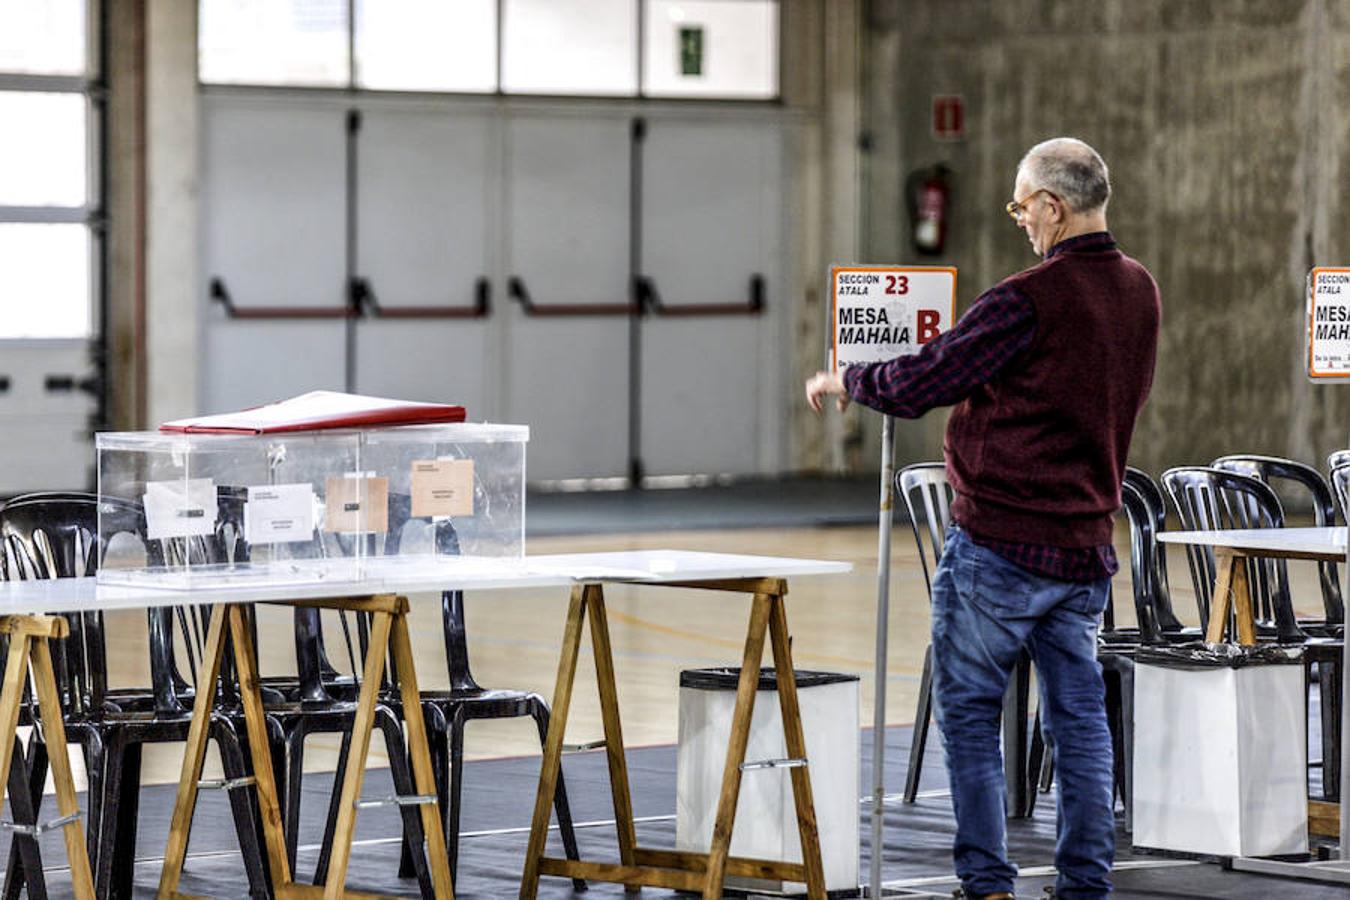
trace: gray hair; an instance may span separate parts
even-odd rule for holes
[[[1092,212],[1105,208],[1111,192],[1108,169],[1103,159],[1091,146],[1075,138],[1061,137],[1044,141],[1031,148],[1020,162],[1018,170],[1034,188],[1047,190],[1060,198],[1076,213]]]

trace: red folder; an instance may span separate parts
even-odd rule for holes
[[[462,422],[466,416],[464,406],[404,401],[326,391],[314,391],[286,400],[237,412],[183,419],[163,423],[159,429],[164,432],[239,434],[264,434],[329,429]]]

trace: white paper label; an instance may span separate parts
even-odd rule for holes
[[[143,501],[147,526],[147,538],[154,539],[209,535],[213,533],[218,516],[216,486],[211,478],[154,482],[147,482]]]
[[[289,542],[307,542],[313,540],[315,503],[312,486],[306,483],[249,487],[245,515],[245,539],[251,544]]]

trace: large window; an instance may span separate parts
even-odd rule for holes
[[[204,83],[502,94],[734,99],[761,100],[778,96],[779,0],[200,0],[199,37],[200,77]]]
[[[91,174],[92,105],[90,101],[89,11],[85,0],[0,0],[0,133],[6,136],[0,143],[0,338],[83,338],[93,332],[92,299],[94,242],[91,225],[96,209]]]

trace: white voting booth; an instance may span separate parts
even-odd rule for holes
[[[830,369],[840,371],[852,364],[877,362],[915,353],[954,325],[957,269],[950,267],[843,265],[830,269]],[[878,586],[871,812],[871,847],[883,847],[886,680],[888,647],[890,534],[893,505],[894,453],[894,419],[885,415],[883,422],[879,516]],[[869,878],[870,897],[881,897],[881,853],[872,852]]]

